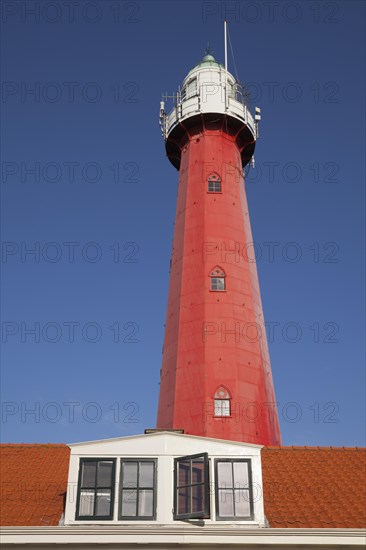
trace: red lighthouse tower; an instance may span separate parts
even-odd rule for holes
[[[246,105],[241,85],[208,53],[187,75],[175,99],[175,104],[169,115],[165,111],[165,104],[161,103],[160,119],[168,158],[179,171],[178,193],[160,387],[157,427],[163,429],[181,428],[189,434],[268,445],[280,443],[280,434],[256,265],[253,260],[252,237],[242,169],[252,158],[258,133],[258,124]]]

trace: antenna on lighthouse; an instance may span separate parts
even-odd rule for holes
[[[224,60],[225,68],[225,109],[229,108],[228,107],[228,97],[227,88],[228,84],[227,71],[227,22],[228,21],[224,20],[224,56],[225,62]]]

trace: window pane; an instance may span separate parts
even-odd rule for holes
[[[193,459],[192,462],[192,479],[191,484],[202,483],[204,480],[204,462],[203,458],[199,458],[201,459]]]
[[[187,98],[188,98],[193,95],[196,94],[197,80],[198,79],[193,79],[189,82],[188,83],[186,89]]]
[[[214,176],[212,176],[208,181],[208,191],[213,192],[221,192],[221,181],[218,179],[214,179]]]
[[[153,490],[140,490],[139,492],[139,496],[138,515],[141,516],[153,516]]]
[[[194,455],[177,459],[175,463],[176,467],[176,472],[175,481],[177,485],[175,489],[176,491],[176,500],[174,514],[175,519],[180,516],[189,517],[204,517],[204,515],[209,513],[209,502],[206,502],[205,495],[205,491],[208,490],[207,453],[203,453],[199,455]]]
[[[221,400],[214,400],[214,416],[221,416]]]
[[[124,462],[123,465],[123,487],[137,487],[137,462]]]
[[[214,403],[214,416],[230,416],[230,400],[225,400],[219,399],[221,400],[215,400]]]
[[[93,516],[94,506],[94,491],[86,490],[82,490],[80,493],[79,511],[79,515],[82,516]]]
[[[250,466],[248,462],[237,459],[228,461],[216,461],[217,474],[216,479],[217,486],[218,512],[218,518],[224,519],[232,517],[242,519],[247,519],[251,517],[251,490],[249,484],[249,470]]]
[[[211,280],[211,289],[214,290],[225,290],[225,285],[224,278],[214,277],[212,277]]]
[[[112,483],[112,478],[113,462],[111,461],[99,461],[98,463],[97,480],[97,486],[100,487],[111,487]]]
[[[190,483],[190,464],[191,464],[190,460],[185,460],[187,461],[179,461],[178,464],[178,487],[180,486],[189,485]]]
[[[245,490],[235,490],[235,513],[236,517],[245,517],[250,516],[250,510],[249,491]]]
[[[96,461],[87,461],[82,463],[82,470],[81,487],[94,487],[95,485],[95,478],[97,463]]]
[[[223,278],[217,278],[217,284],[218,290],[223,290],[225,289],[224,280]]]
[[[182,489],[178,489],[178,514],[183,514],[190,513],[190,487]]]
[[[155,469],[155,461],[149,460],[148,461],[136,459],[137,461],[121,460],[121,473],[122,485],[119,516],[144,519],[153,517],[155,512],[154,507],[154,493],[155,489],[154,485]]]
[[[233,466],[234,468],[234,484],[236,488],[240,488],[247,487],[249,486],[248,471],[248,464],[244,462],[234,462]]]
[[[142,487],[153,487],[154,481],[154,463],[150,462],[141,462],[140,464],[139,477],[139,485]]]
[[[106,516],[110,515],[111,505],[111,490],[104,490],[106,489],[97,491],[96,508],[96,516]]]
[[[135,517],[136,515],[136,509],[137,491],[135,490],[123,490],[122,493],[122,513],[121,511],[122,516],[126,516]]]
[[[204,485],[197,485],[192,487],[192,513],[204,511]]]
[[[229,488],[233,487],[232,470],[232,466],[231,462],[218,462],[218,488],[220,489],[224,488]]]
[[[222,400],[221,405],[222,416],[230,416],[230,401],[228,400]]]
[[[234,512],[233,493],[231,490],[219,490],[218,496],[219,516],[222,517],[230,517],[234,516]]]

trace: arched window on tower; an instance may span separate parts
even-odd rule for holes
[[[216,173],[213,173],[209,175],[208,180],[208,192],[213,193],[221,193],[222,189],[221,184],[221,180],[220,176]]]
[[[226,289],[225,277],[226,277],[225,273],[221,267],[217,266],[210,272],[210,290],[213,291],[225,291]]]
[[[214,417],[227,417],[231,415],[231,409],[230,405],[231,397],[228,391],[224,386],[220,386],[216,391],[214,395]]]

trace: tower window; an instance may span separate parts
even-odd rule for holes
[[[226,289],[225,278],[226,277],[225,273],[221,268],[217,266],[210,273],[210,290],[215,291],[225,291]]]
[[[221,520],[249,520],[253,518],[253,501],[251,475],[250,460],[244,459],[216,459],[215,464],[216,492],[216,519]]]
[[[221,387],[216,390],[214,397],[214,417],[227,417],[231,415],[230,399],[230,395],[227,389],[223,387]]]
[[[183,91],[182,96],[182,100],[184,100],[188,99],[193,96],[197,95],[197,78],[192,78],[187,84]]]
[[[80,465],[76,513],[76,520],[109,520],[113,518],[115,460],[107,459],[96,459],[80,459]]]
[[[207,453],[200,454],[181,457],[175,459],[174,478],[175,495],[174,500],[174,519],[202,518],[209,517],[209,482],[208,459]]]
[[[213,193],[221,193],[222,190],[221,185],[221,179],[217,174],[213,173],[208,178],[208,192]]]
[[[119,519],[132,520],[142,520],[155,519],[156,501],[156,461],[152,459],[121,459],[121,482],[120,505],[120,512]]]

